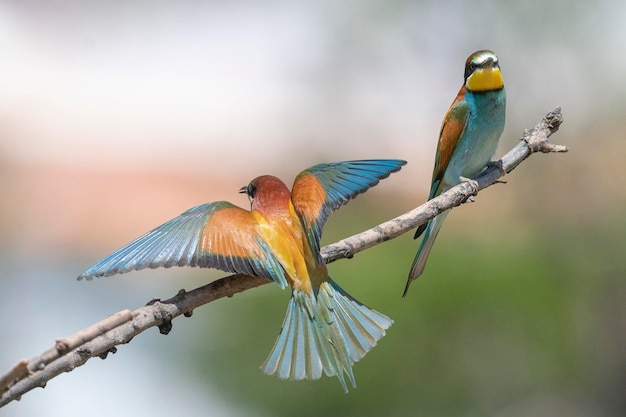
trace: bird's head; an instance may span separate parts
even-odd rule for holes
[[[290,194],[288,187],[279,178],[269,175],[264,175],[254,179],[246,186],[239,189],[239,193],[244,193],[248,196],[252,209],[260,210],[264,207],[269,207],[289,200]]]
[[[465,86],[468,91],[475,92],[484,92],[488,91],[499,90],[503,88],[503,80],[498,59],[494,52],[487,50],[480,50],[470,55],[467,60],[465,66]]]

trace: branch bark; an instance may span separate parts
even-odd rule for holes
[[[105,358],[110,353],[115,353],[117,345],[128,343],[133,337],[151,327],[158,327],[161,333],[166,334],[171,330],[171,320],[180,315],[190,316],[195,308],[221,298],[234,296],[232,295],[272,282],[265,278],[236,274],[216,280],[189,292],[182,290],[172,298],[165,300],[154,300],[135,311],[123,310],[69,337],[57,340],[54,346],[40,355],[30,359],[21,360],[8,372],[0,378],[0,407],[20,398],[24,394],[36,387],[45,387],[47,382],[63,372],[69,372],[95,357]],[[322,254],[327,264],[342,258],[351,258],[357,253],[401,235],[426,222],[445,210],[458,206],[473,198],[479,191],[498,182],[503,175],[510,172],[533,153],[568,152],[567,146],[551,144],[547,139],[557,131],[563,120],[560,107],[545,116],[534,128],[525,131],[520,143],[495,163],[491,165],[474,179],[477,184],[463,182],[437,197],[406,213],[363,232],[322,248]]]

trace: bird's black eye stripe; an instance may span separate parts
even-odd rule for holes
[[[465,80],[477,69],[485,66],[485,62],[477,63],[474,61],[470,61],[467,65],[465,69],[465,73],[464,76]],[[500,68],[497,58],[493,60],[493,64],[491,66],[494,68]]]
[[[246,193],[250,198],[254,198],[256,193],[256,187],[254,184],[250,183],[247,187]]]
[[[464,76],[465,80],[475,71],[478,66],[475,62],[470,62],[466,67]]]

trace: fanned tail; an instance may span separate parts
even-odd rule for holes
[[[394,322],[389,317],[370,309],[347,294],[336,283],[329,279],[321,285],[316,295],[297,290],[293,291],[281,332],[269,356],[261,367],[264,373],[283,379],[295,380],[310,379],[319,379],[323,372],[328,376],[337,376],[345,392],[348,392],[345,375],[355,389],[356,385],[351,366],[366,355],[386,333],[385,331]]]
[[[438,234],[447,215],[450,211],[449,210],[440,214],[429,222],[425,230],[423,238],[421,242],[409,274],[403,295],[404,298],[408,291],[411,282],[415,280],[423,273],[428,257]],[[420,234],[416,233],[416,239]]]

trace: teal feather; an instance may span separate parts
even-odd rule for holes
[[[270,354],[261,368],[264,373],[275,376],[280,379],[298,380],[307,379],[318,379],[323,371],[327,376],[337,376],[344,390],[348,391],[347,381],[356,388],[352,366],[369,352],[385,334],[393,322],[390,318],[367,307],[348,295],[333,281],[329,279],[321,285],[316,294],[309,294],[295,289],[289,302],[288,310],[279,336]]]

